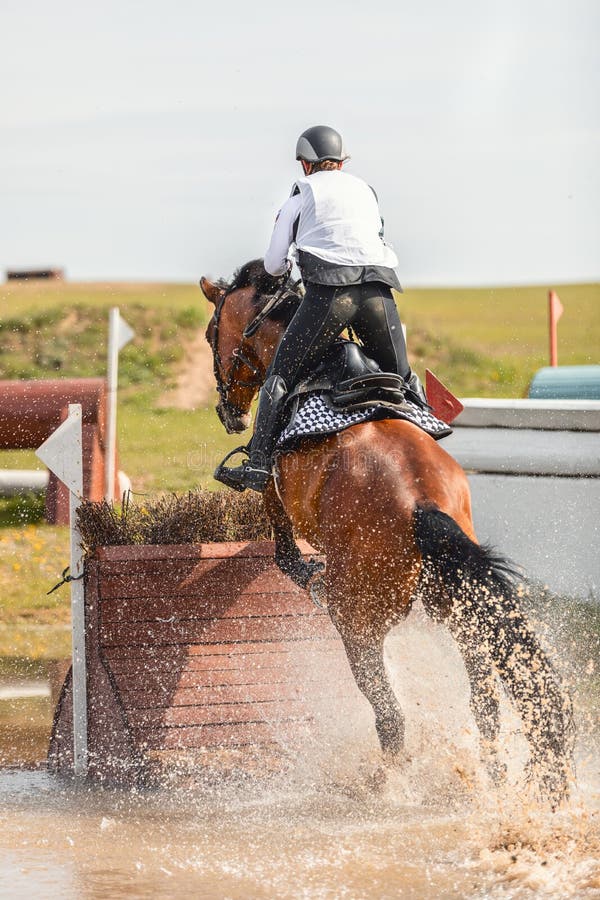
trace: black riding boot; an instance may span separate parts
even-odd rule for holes
[[[249,448],[249,458],[241,466],[229,468],[224,465],[229,456],[216,469],[214,475],[215,479],[238,491],[242,491],[248,488],[259,492],[263,492],[271,475],[271,460],[278,432],[284,400],[287,394],[287,388],[283,379],[276,374],[267,379],[260,392],[254,432]]]
[[[406,398],[422,408],[427,410],[431,408],[428,402],[425,390],[417,374],[411,371],[408,377],[404,379],[408,389],[406,393]]]

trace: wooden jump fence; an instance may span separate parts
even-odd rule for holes
[[[278,570],[273,560],[273,543],[262,542],[101,548],[85,566],[88,750],[88,777],[129,782],[151,778],[173,770],[181,759],[218,767],[225,756],[243,766],[252,756],[285,752],[299,740],[309,739],[324,715],[339,714],[344,702],[356,703],[358,693],[340,639],[326,612],[316,609],[307,595]],[[71,676],[69,672],[62,690],[54,719],[48,761],[52,772],[67,774],[73,771],[73,728]]]

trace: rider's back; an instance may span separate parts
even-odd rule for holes
[[[362,179],[338,170],[317,172],[299,179],[296,183],[301,195],[302,202],[296,236],[296,247],[300,250],[337,265],[376,265],[394,268],[398,263],[396,255],[381,239],[381,220],[376,198],[372,190]]]

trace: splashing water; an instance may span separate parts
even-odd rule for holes
[[[444,628],[432,624],[417,610],[386,641],[386,661],[405,714],[409,762],[383,785],[372,778],[380,763],[370,707],[359,699],[349,707],[323,705],[322,732],[294,749],[291,771],[217,780],[195,777],[143,792],[89,788],[51,779],[43,772],[6,771],[0,775],[0,895],[18,898],[37,890],[44,898],[189,896],[329,898],[334,897],[592,897],[600,895],[600,777],[596,727],[588,697],[579,709],[578,785],[569,804],[554,814],[540,805],[522,780],[526,746],[508,701],[503,708],[502,753],[509,770],[508,788],[493,790],[478,759],[478,734],[469,710],[467,679],[457,650]]]

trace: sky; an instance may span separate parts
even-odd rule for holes
[[[520,284],[600,281],[600,1],[589,0],[380,0],[376,5],[322,0],[246,2],[87,0],[2,0],[0,7],[0,270],[31,266],[63,266],[70,280],[140,280],[195,281],[202,275],[229,277],[240,264],[265,253],[275,216],[300,171],[293,153],[298,135],[312,124],[330,124],[343,133],[351,158],[347,169],[375,186],[386,225],[386,239],[398,253],[400,280],[407,286]]]

